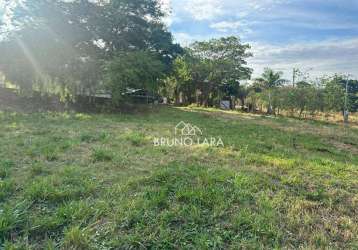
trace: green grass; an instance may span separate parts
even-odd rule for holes
[[[112,161],[113,157],[113,153],[109,150],[104,148],[94,148],[92,154],[92,158],[94,162],[107,162]]]
[[[28,114],[0,112],[0,249],[176,249],[180,248],[197,249],[297,249],[358,249],[358,128],[322,122],[260,116],[198,108],[166,108],[162,107],[139,114],[110,114],[42,113]],[[189,122],[201,128],[206,137],[221,137],[226,147],[216,148],[196,145],[189,147],[154,147],[153,140],[158,137],[173,137],[174,127],[181,121]]]

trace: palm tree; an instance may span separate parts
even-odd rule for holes
[[[268,90],[268,94],[269,100],[267,112],[268,114],[272,114],[273,113],[271,91],[280,86],[286,82],[287,81],[281,78],[283,74],[282,72],[276,72],[269,68],[265,68],[264,72],[261,77],[262,78],[257,78],[256,81],[264,88]]]

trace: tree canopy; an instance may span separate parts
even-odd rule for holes
[[[107,62],[116,61],[116,57],[122,58],[124,53],[135,52],[137,56],[141,50],[145,54],[155,54],[164,66],[160,69],[167,72],[171,69],[173,60],[181,51],[181,47],[173,42],[172,36],[161,20],[164,15],[157,0],[122,0],[100,1],[96,2],[85,0],[68,1],[62,0],[38,0],[36,1],[27,1],[15,8],[12,22],[16,28],[6,36],[5,40],[0,43],[0,51],[2,55],[0,62],[0,69],[8,79],[23,89],[31,88],[35,85],[44,85],[53,84],[60,85],[64,90],[76,93],[87,91],[92,92],[101,85]]]
[[[248,44],[242,44],[239,38],[233,36],[219,39],[213,39],[209,41],[197,42],[193,44],[186,50],[185,55],[179,58],[175,61],[172,79],[176,85],[174,98],[178,99],[180,93],[186,102],[193,102],[194,100],[198,103],[205,106],[214,104],[216,99],[220,99],[220,96],[230,94],[228,90],[239,87],[240,81],[250,79],[252,71],[247,65],[246,59],[253,55],[247,51],[251,48]]]

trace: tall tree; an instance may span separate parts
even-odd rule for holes
[[[246,66],[248,65],[246,59],[253,55],[247,51],[251,48],[248,44],[242,44],[239,38],[233,36],[217,39],[213,39],[206,42],[196,42],[191,47],[191,53],[201,61],[194,73],[198,76],[198,84],[200,87],[203,97],[203,103],[205,106],[209,104],[209,99],[213,99],[222,84],[229,84],[238,85],[240,80],[250,79],[253,70]]]
[[[286,82],[282,77],[283,73],[281,72],[276,72],[269,68],[266,68],[263,73],[261,77],[261,78],[256,79],[257,82],[261,83],[268,92],[268,104],[267,113],[269,114],[273,114],[272,98],[272,94],[273,90],[282,85]]]

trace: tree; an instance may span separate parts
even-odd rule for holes
[[[246,66],[247,64],[246,59],[253,55],[247,51],[251,48],[248,44],[242,44],[239,38],[233,36],[217,39],[213,39],[206,42],[196,42],[191,47],[191,51],[192,55],[200,60],[200,61],[194,69],[194,73],[203,97],[202,105],[206,106],[213,101],[214,95],[216,97],[221,85],[228,84],[237,88],[240,80],[250,79],[253,70]]]
[[[115,62],[118,55],[122,59],[124,54],[134,52],[133,56],[138,56],[139,51],[155,55],[155,59],[161,61],[159,72],[163,70],[163,64],[165,72],[170,72],[173,60],[181,53],[181,47],[173,43],[172,35],[166,28],[161,19],[164,15],[160,6],[160,0],[117,0],[101,1],[79,0],[72,1],[62,0],[38,0],[36,1],[25,1],[14,9],[14,15],[11,22],[17,27],[8,34],[5,41],[0,42],[0,52],[2,56],[0,60],[0,69],[9,79],[22,88],[30,89],[34,86],[51,84],[58,86],[67,91],[71,91],[75,94],[94,91],[101,86],[104,72],[103,65],[108,66],[107,62]],[[20,75],[12,69],[21,67]],[[133,73],[139,70],[133,69]]]
[[[193,58],[187,52],[183,55],[178,57],[174,60],[172,72],[171,74],[165,82],[165,87],[169,90],[171,99],[174,99],[176,104],[180,104],[178,103],[183,102],[190,104],[196,99],[195,98],[196,87],[193,81],[193,66],[192,62]]]
[[[339,112],[343,112],[344,108],[345,89],[341,83],[342,79],[342,78],[337,75],[334,76],[334,77],[330,79],[326,79],[325,84],[325,96],[324,94],[325,100],[325,106],[326,110],[331,111]]]
[[[348,95],[350,105],[349,110],[352,112],[357,112],[358,110],[358,81],[356,80],[349,80],[348,83],[348,91],[349,97]]]
[[[237,93],[236,95],[239,100],[240,100],[242,109],[243,111],[245,110],[246,100],[246,99],[249,94],[250,89],[246,86],[241,86],[239,85],[237,89]]]
[[[147,51],[135,51],[133,52],[127,52],[121,53],[105,65],[105,82],[107,87],[112,93],[114,100],[118,101],[121,100],[123,92],[129,88],[150,90],[153,92],[158,90],[158,83],[164,72],[164,64],[158,59],[158,55]]]
[[[268,104],[267,113],[269,114],[273,114],[272,97],[272,93],[276,88],[280,86],[286,82],[286,80],[282,79],[282,72],[275,72],[271,69],[267,67],[261,77],[255,80],[260,83],[268,92]]]
[[[4,55],[1,59],[1,69],[9,80],[28,92],[37,86],[41,89],[47,89],[43,86],[55,85],[51,91],[53,91],[59,87],[64,91],[71,90],[74,95],[84,87],[94,88],[99,81],[98,77],[93,76],[100,76],[99,67],[100,48],[93,43],[94,40],[93,35],[88,28],[86,19],[81,15],[80,10],[91,13],[96,9],[96,5],[87,1],[80,1],[68,2],[56,0],[52,1],[46,0],[40,0],[36,1],[25,1],[14,9],[14,15],[11,22],[17,27],[10,32],[0,44],[0,52]],[[24,68],[26,64],[27,70],[32,71],[32,77],[27,76],[25,81],[20,80],[13,76],[12,68]],[[28,71],[20,70],[20,75],[23,74]],[[90,74],[93,78],[89,79]]]
[[[298,107],[299,113],[299,117],[301,118],[303,113],[309,105],[312,99],[313,97],[314,99],[314,90],[311,85],[307,82],[303,81],[297,83],[297,88],[295,88],[293,89],[294,99],[294,104],[297,109]]]

